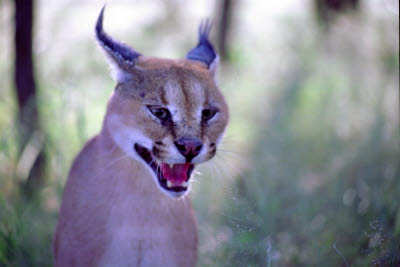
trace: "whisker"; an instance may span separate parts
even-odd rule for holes
[[[156,167],[157,165],[156,170],[156,174],[157,178],[159,176],[161,176],[161,171],[162,173],[161,166],[160,165],[156,163]],[[155,160],[156,159],[152,160],[155,161]]]
[[[110,153],[114,152],[117,148],[117,144],[115,143],[113,143],[113,145],[110,151],[108,152]]]
[[[120,160],[124,158],[129,157],[129,155],[125,154],[124,155],[120,157],[115,159],[105,166],[105,170],[106,169],[110,167],[116,163]]]
[[[221,175],[221,170],[224,177],[233,177],[240,173],[242,163],[238,160],[241,158],[237,158],[237,160],[227,160],[223,157],[220,156],[222,155],[217,155],[214,160],[210,161],[218,171],[218,174]]]
[[[240,144],[240,143],[235,137],[231,136],[226,136],[220,141],[220,145],[230,145],[239,146]]]
[[[149,164],[150,165],[154,163],[157,165],[158,168],[158,165],[155,158],[153,157]]]
[[[240,152],[239,151],[229,150],[222,148],[218,148],[217,150],[219,151],[232,153],[239,154]]]
[[[219,164],[220,162],[217,158],[217,160],[210,162],[212,163],[211,165],[213,169],[214,173],[217,173],[217,176],[214,176],[220,178],[225,177],[228,175],[225,172],[224,168],[221,168],[223,167]]]
[[[229,157],[229,159],[231,159],[235,161],[242,161],[244,157],[245,159],[247,154],[246,151],[238,150],[234,150],[222,148],[218,148],[216,152],[216,156],[220,156]]]
[[[98,174],[99,174],[103,172],[111,167],[117,163],[121,160],[126,158],[129,157],[130,159],[130,156],[126,154],[123,155],[115,159],[110,162],[105,166],[104,167],[104,168],[100,169],[95,173]]]

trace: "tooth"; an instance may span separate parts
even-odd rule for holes
[[[172,169],[174,165],[175,164],[169,164],[169,167]]]
[[[189,183],[186,181],[185,181],[180,185],[183,187],[188,187]]]
[[[168,179],[167,182],[167,187],[170,188],[173,186],[172,181],[171,183]]]

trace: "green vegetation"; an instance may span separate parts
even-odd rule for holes
[[[399,76],[399,29],[398,14],[383,5],[365,1],[359,14],[340,16],[329,29],[318,27],[309,9],[272,12],[267,3],[238,8],[231,36],[229,62],[221,65],[220,83],[231,107],[231,123],[221,149],[215,160],[202,166],[191,193],[198,220],[200,237],[199,266],[398,266],[400,262]],[[17,152],[18,126],[15,122],[16,112],[12,82],[12,3],[4,2],[0,9],[0,35],[7,37],[0,44],[0,73],[0,258],[0,266],[51,266],[51,241],[63,188],[70,164],[86,140],[99,131],[108,96],[113,89],[113,82],[107,75],[107,66],[104,58],[94,41],[93,26],[99,7],[90,5],[61,8],[43,2],[37,5],[36,45],[35,51],[41,115],[47,157],[46,184],[33,196],[25,197],[20,159]],[[190,11],[190,4],[185,4],[173,20],[168,20],[174,9],[163,12],[163,2],[159,8],[141,3],[142,10],[150,10],[146,20],[139,16],[134,27],[123,25],[121,19],[112,20],[122,9],[136,11],[134,6],[109,5],[110,10],[105,27],[115,32],[115,36],[129,36],[128,42],[147,55],[175,57],[183,55],[195,40],[194,30],[201,16]],[[74,20],[84,20],[88,24],[78,29]],[[70,2],[61,0],[64,7]],[[122,27],[112,29],[114,23]]]

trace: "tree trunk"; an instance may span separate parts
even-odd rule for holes
[[[219,53],[221,60],[226,60],[227,58],[227,52],[228,48],[227,44],[229,33],[231,27],[233,6],[234,6],[234,0],[222,0],[224,1],[220,1],[220,5],[218,13],[219,20],[218,31],[218,43]]]
[[[337,15],[343,13],[350,11],[357,11],[360,6],[359,0],[314,0],[314,5],[317,18],[320,23],[324,26],[329,27],[334,20]]]
[[[24,180],[30,189],[32,189],[32,185],[37,184],[43,175],[44,165],[43,140],[40,129],[36,93],[36,86],[34,76],[34,68],[32,50],[34,7],[34,0],[15,0],[15,59],[14,74],[16,95],[19,109],[18,112],[19,129],[20,157],[16,172],[18,178]]]

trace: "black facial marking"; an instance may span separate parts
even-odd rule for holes
[[[213,149],[209,151],[210,156],[214,156],[216,152],[216,147],[213,148]]]
[[[204,137],[205,129],[207,126],[207,122],[202,120],[201,119],[200,126],[200,135],[202,139]]]
[[[161,125],[164,127],[168,127],[169,129],[173,129],[174,125],[173,121],[171,120],[167,120],[165,121],[161,121]]]
[[[164,105],[168,105],[168,103],[165,97],[165,89],[162,87],[160,87],[160,95],[161,101]]]
[[[135,82],[139,85],[142,85],[144,83],[145,77],[139,73],[138,74],[134,76],[134,78]]]
[[[163,152],[163,151],[154,146],[152,150],[153,155],[156,155],[154,156],[159,157]]]
[[[169,131],[171,134],[174,140],[177,138],[176,132],[175,130],[176,124],[174,123],[170,123],[172,124],[168,125]]]

